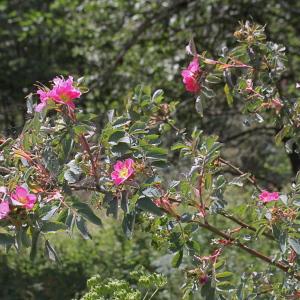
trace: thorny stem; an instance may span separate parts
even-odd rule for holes
[[[226,165],[237,172],[238,174],[242,175],[246,174],[243,172],[237,167],[232,164],[226,160],[220,157],[219,160],[222,163]],[[248,178],[247,176],[247,179],[257,190],[261,192],[262,190],[262,189],[250,175]]]
[[[71,188],[71,189],[81,191],[79,190],[91,191],[95,191],[99,192],[103,194],[108,194],[109,192],[99,186],[98,187],[94,186],[77,185],[73,184],[68,186]]]
[[[206,219],[205,206],[203,201],[202,192],[202,186],[204,173],[205,167],[205,159],[204,157],[200,173],[199,174],[199,186],[198,188],[199,192],[199,196],[200,200],[201,208],[203,211],[204,218],[205,222],[207,222]]]
[[[244,244],[233,238],[227,234],[221,231],[212,225],[195,220],[194,220],[190,222],[192,222],[197,223],[200,227],[204,228],[217,235],[231,242],[236,246],[241,249],[247,252],[251,255],[258,258],[263,261],[280,269],[286,273],[289,274],[294,277],[298,280],[300,280],[300,275],[298,274],[293,274],[290,270],[289,266],[283,263],[276,261],[265,255],[261,253],[256,250],[249,247]]]
[[[228,219],[241,226],[242,228],[250,230],[254,232],[257,232],[257,229],[254,227],[250,225],[235,217],[227,212],[223,211],[219,211],[218,214]],[[271,240],[275,240],[273,236],[274,235],[268,234],[270,233],[263,232],[262,235],[263,235]],[[182,201],[173,198],[169,198],[169,201],[180,204],[181,202]],[[210,208],[206,207],[205,206],[205,210],[207,210]],[[194,205],[190,204],[188,204],[192,206]]]
[[[244,228],[255,232],[257,231],[256,228],[252,226],[247,224],[242,221],[231,215],[226,212],[220,212],[219,214],[223,216],[228,219],[232,220],[234,222]],[[274,238],[271,234],[264,232],[261,234],[272,240],[276,240]]]

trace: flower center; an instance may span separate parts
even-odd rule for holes
[[[27,202],[27,198],[25,197],[18,197],[18,201],[21,203],[23,203],[23,204]]]
[[[69,100],[69,98],[67,94],[62,93],[60,96],[61,100],[64,102],[68,102]]]
[[[125,167],[121,169],[119,173],[119,176],[122,178],[127,178],[128,176],[128,169]]]

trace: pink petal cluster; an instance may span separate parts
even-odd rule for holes
[[[40,98],[41,103],[34,109],[38,112],[42,111],[49,101],[53,101],[60,104],[64,104],[68,106],[72,111],[75,107],[73,100],[79,98],[81,94],[80,90],[73,86],[73,77],[69,76],[67,80],[62,77],[57,77],[53,79],[52,89],[39,89],[37,92]]]
[[[16,192],[11,195],[11,200],[13,205],[17,206],[21,206],[29,210],[33,208],[36,201],[37,200],[35,195],[34,194],[30,194],[28,190],[26,188],[19,186],[17,186],[15,191]]]
[[[201,68],[200,68],[198,59],[197,57],[193,57],[195,58],[190,63],[187,69],[184,69],[181,73],[181,74],[183,78],[183,82],[185,85],[186,90],[190,92],[195,93],[199,92],[201,88],[199,83],[198,80],[202,72]]]
[[[6,218],[8,215],[10,211],[9,203],[1,198],[4,196],[2,195],[7,193],[7,189],[4,187],[0,187],[0,202],[1,200],[0,205],[0,220]]]
[[[0,204],[0,220],[6,218],[8,215],[10,211],[9,203],[6,201],[2,201]]]
[[[259,196],[259,198],[263,203],[267,203],[273,201],[278,201],[279,199],[279,193],[277,192],[269,192],[265,190],[263,190]]]
[[[116,185],[119,185],[126,181],[133,173],[134,175],[134,161],[131,159],[127,159],[124,161],[117,161],[115,165],[113,166],[114,170],[111,175],[111,177]]]

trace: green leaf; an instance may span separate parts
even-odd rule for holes
[[[161,158],[161,156],[164,156],[168,154],[168,150],[163,148],[147,145],[146,147],[145,147],[147,151],[147,155],[145,155],[149,158],[153,157],[154,158]]]
[[[139,121],[135,122],[130,128],[129,131],[130,134],[142,134],[147,133],[146,127],[146,123],[144,122]]]
[[[196,231],[199,227],[199,225],[195,223],[191,223],[187,224],[184,228],[184,232],[188,234],[190,234]]]
[[[45,233],[54,232],[61,230],[66,230],[67,228],[68,227],[64,224],[59,222],[46,222],[42,225],[41,230],[41,231]]]
[[[0,245],[3,246],[7,247],[11,246],[14,242],[14,237],[8,234],[4,233],[0,233]]]
[[[102,222],[100,218],[94,214],[94,213],[90,207],[85,203],[79,202],[75,202],[74,204],[73,202],[73,207],[76,208],[79,214],[92,223],[99,226],[102,226]]]
[[[196,99],[195,104],[195,108],[197,113],[202,117],[203,117],[203,102],[201,97],[199,95]]]
[[[216,96],[215,92],[211,89],[206,86],[203,86],[201,92],[206,98],[212,98]]]
[[[55,219],[59,222],[61,222],[65,223],[68,215],[68,208],[63,208],[59,213],[57,219]]]
[[[184,148],[188,148],[188,146],[182,143],[178,142],[179,143],[175,143],[172,147],[171,145],[171,150],[173,151],[183,149]]]
[[[220,259],[215,263],[214,267],[216,270],[219,269],[223,267],[225,263],[225,260],[224,259]]]
[[[50,172],[53,176],[55,176],[59,173],[62,168],[59,161],[58,156],[55,152],[50,146],[46,145],[43,152],[42,153],[42,159],[45,166]]]
[[[231,272],[225,271],[227,272],[224,272],[216,274],[216,279],[220,280],[221,278],[221,280],[229,278],[233,276],[233,273]]]
[[[151,165],[152,167],[161,168],[165,168],[169,167],[169,166],[167,162],[167,160],[153,160],[152,162],[151,160]]]
[[[76,182],[80,179],[80,175],[82,174],[82,171],[80,167],[76,164],[75,160],[73,160],[68,163],[68,170],[64,173],[64,177],[68,182],[69,183],[74,183]]]
[[[289,244],[298,255],[300,255],[300,243],[299,239],[289,238],[288,241]]]
[[[182,262],[183,256],[183,249],[182,249],[176,253],[172,259],[172,267],[174,268],[178,268]]]
[[[42,220],[45,221],[47,221],[52,218],[58,209],[60,207],[56,206],[53,207],[49,206],[45,206],[41,208],[40,208],[39,212]]]
[[[150,187],[149,187],[142,191],[142,194],[150,198],[156,198],[156,199],[162,196],[161,191],[157,188],[153,186],[152,186]]]
[[[164,93],[162,89],[159,89],[155,91],[152,97],[151,101],[157,103],[161,103],[161,102],[163,99],[163,95]]]
[[[212,175],[211,173],[207,173],[205,176],[205,188],[206,190],[210,190],[212,186]]]
[[[48,240],[45,240],[45,255],[51,260],[57,262],[59,262],[59,258],[55,250],[51,245]]]
[[[127,143],[119,142],[118,144],[113,146],[111,150],[112,154],[116,157],[120,157],[125,155],[125,154],[129,152],[130,148],[129,144]]]
[[[223,290],[231,290],[235,289],[235,287],[231,282],[227,281],[225,281],[217,283],[217,288]]]
[[[118,128],[126,125],[130,123],[132,121],[128,118],[124,117],[120,117],[116,119],[113,123],[113,128]]]
[[[86,224],[85,219],[79,216],[80,217],[76,217],[75,221],[77,228],[84,239],[91,239],[91,236],[89,232],[88,231]]]
[[[226,97],[228,105],[231,107],[233,103],[233,97],[230,89],[227,83],[226,85],[225,83],[224,90]]]
[[[123,232],[124,232],[128,239],[132,238],[134,228],[135,220],[135,213],[133,210],[131,213],[125,214],[123,219],[122,226]]]
[[[153,203],[151,199],[147,197],[143,197],[143,195],[137,202],[137,207],[145,211],[147,211],[151,213],[156,215],[161,216],[163,215],[163,211]]]
[[[285,126],[276,134],[275,139],[275,141],[276,145],[279,145],[285,136],[289,135],[291,128],[290,126]]]
[[[121,206],[120,204],[122,210],[126,213],[128,213],[129,209],[128,202],[128,191],[124,190],[123,192],[122,190],[121,204]]]
[[[119,140],[125,136],[125,132],[123,131],[117,130],[119,131],[114,131],[110,136],[108,140],[108,141],[111,145],[115,145],[118,144]]]
[[[16,230],[16,245],[19,251],[23,246],[27,248],[31,246],[31,241],[27,233],[27,227],[21,227]]]
[[[33,229],[32,234],[32,240],[30,254],[30,259],[33,261],[35,259],[37,252],[37,246],[40,233],[40,231],[37,231]]]
[[[205,82],[212,83],[212,84],[216,84],[222,82],[222,78],[221,77],[214,74],[208,74],[205,79]]]
[[[104,199],[104,203],[107,208],[106,214],[107,216],[112,215],[116,220],[118,216],[118,201],[117,197],[114,197],[112,193],[109,193],[105,195]]]
[[[193,252],[199,253],[201,249],[201,246],[199,242],[194,240],[190,240],[192,241],[187,241],[187,243],[186,243],[189,249],[195,251]]]
[[[201,294],[204,298],[206,300],[216,300],[215,293],[215,289],[212,285],[211,279],[209,279],[209,280],[206,284],[205,283],[201,289]]]

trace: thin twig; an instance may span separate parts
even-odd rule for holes
[[[265,255],[261,253],[256,250],[249,247],[244,244],[243,244],[236,239],[233,238],[229,235],[221,231],[215,227],[209,224],[200,222],[201,221],[193,220],[189,222],[192,222],[197,223],[200,227],[204,228],[217,235],[229,241],[239,248],[247,252],[253,256],[258,258],[263,261],[280,269],[286,273],[289,274],[298,280],[300,280],[300,275],[298,274],[293,274],[290,270],[290,266],[286,265],[283,263],[276,261]]]
[[[238,174],[243,175],[247,173],[242,172],[239,168],[235,166],[228,161],[222,158],[219,158],[219,161],[224,164],[236,171]],[[257,190],[261,192],[262,190],[262,188],[256,183],[255,179],[254,179],[251,177],[247,177],[247,180],[253,185],[254,185]]]
[[[228,219],[241,226],[242,228],[250,230],[254,232],[257,232],[257,229],[254,227],[235,217],[227,212],[223,211],[219,211],[218,214]],[[264,232],[263,231],[262,235],[273,241],[275,240],[274,236],[268,233]],[[181,202],[182,201],[173,198],[169,198],[169,201],[180,204]],[[205,210],[209,210],[209,208],[205,206]],[[190,204],[188,205],[192,206],[194,205]]]

